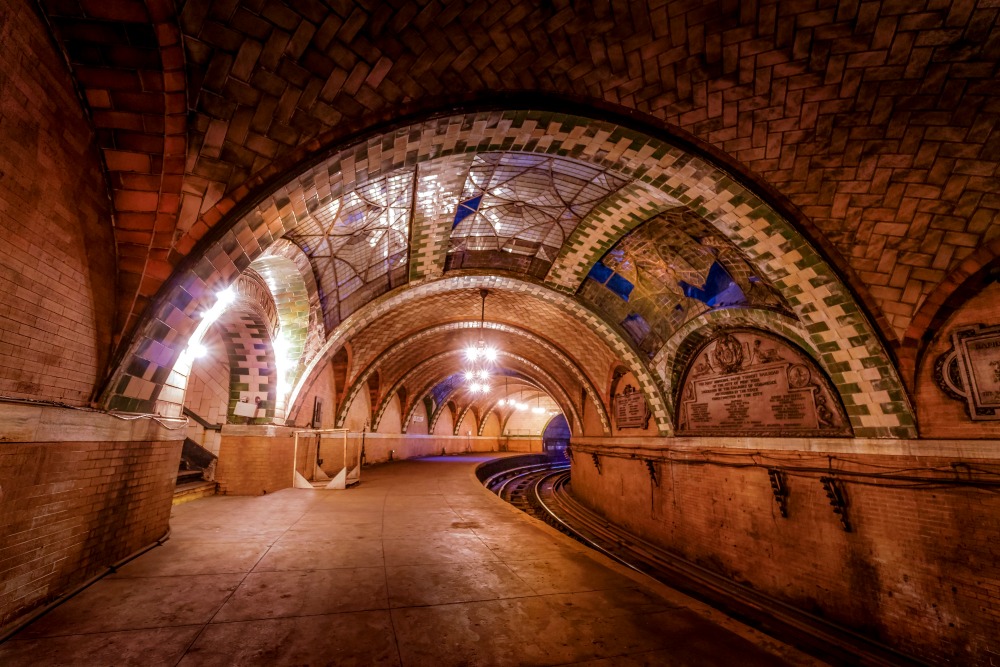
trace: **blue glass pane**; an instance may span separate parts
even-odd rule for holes
[[[742,290],[733,280],[727,271],[716,261],[711,267],[705,283],[702,287],[693,286],[683,281],[679,282],[686,296],[700,301],[713,308],[718,307],[737,305],[744,305],[748,302]]]
[[[482,194],[476,197],[461,203],[457,209],[453,223],[453,229],[464,219],[476,211],[482,200]]]
[[[625,301],[628,301],[630,294],[634,287],[632,283],[620,275],[615,273],[606,284],[609,289]]]
[[[602,263],[598,261],[591,269],[588,275],[591,278],[602,284],[606,283],[608,279],[612,275],[613,271]]]

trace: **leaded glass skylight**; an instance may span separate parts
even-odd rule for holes
[[[536,270],[549,267],[567,238],[585,217],[606,198],[626,184],[626,180],[594,165],[568,158],[519,152],[501,153],[481,153],[475,157],[455,213],[449,253],[451,266],[469,266],[530,269],[528,265],[537,265]],[[518,259],[527,266],[518,266]]]
[[[369,300],[405,280],[413,181],[413,171],[407,171],[368,181],[338,198],[308,201],[309,217],[287,235],[309,256],[316,274],[328,330],[332,330],[341,320]]]

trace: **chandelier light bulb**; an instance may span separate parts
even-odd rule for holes
[[[464,379],[468,382],[472,382],[475,378],[475,373],[472,371],[466,371],[464,374]]]
[[[486,360],[491,363],[495,362],[497,358],[497,353],[496,349],[492,348],[486,348],[483,353]]]
[[[471,346],[465,349],[465,354],[466,358],[470,361],[476,361],[479,356],[479,350],[475,347]]]
[[[489,374],[488,370],[482,369],[478,371],[477,375],[480,380],[484,380],[488,379],[489,375]]]

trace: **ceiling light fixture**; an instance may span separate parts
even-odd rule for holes
[[[486,343],[484,339],[485,302],[489,292],[484,287],[480,292],[481,300],[481,315],[478,340],[475,344],[467,347],[464,351],[464,356],[469,365],[464,372],[464,378],[468,385],[468,389],[473,393],[489,393],[490,387],[488,383],[491,373],[491,367],[496,361],[498,357],[498,351]]]

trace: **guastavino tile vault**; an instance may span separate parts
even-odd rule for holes
[[[1000,133],[1000,8],[993,0],[572,2],[208,0],[0,0],[0,624],[10,647],[32,633],[30,619],[178,527],[172,560],[196,559],[178,546],[207,517],[252,523],[253,511],[310,515],[316,503],[352,503],[350,492],[311,491],[312,483],[387,461],[478,452],[528,452],[569,444],[573,502],[685,562],[927,664],[993,665],[1000,660]],[[448,475],[408,462],[406,478],[380,467],[369,502],[414,495],[379,520],[421,509],[419,475]],[[602,654],[523,653],[523,660],[543,664],[631,655],[634,648]],[[503,541],[455,507],[457,530],[474,532],[495,557]],[[395,664],[423,664],[430,654],[409,652],[397,609]],[[259,534],[262,564],[282,545],[277,524]],[[375,620],[342,610],[338,633]],[[340,509],[309,519],[335,534]],[[271,662],[307,659],[271,647]],[[248,560],[235,594],[259,572]],[[533,595],[568,594],[524,581]],[[498,656],[485,651],[462,660],[491,664]],[[520,558],[500,559],[511,572],[527,571]],[[382,614],[395,604],[391,578]]]

